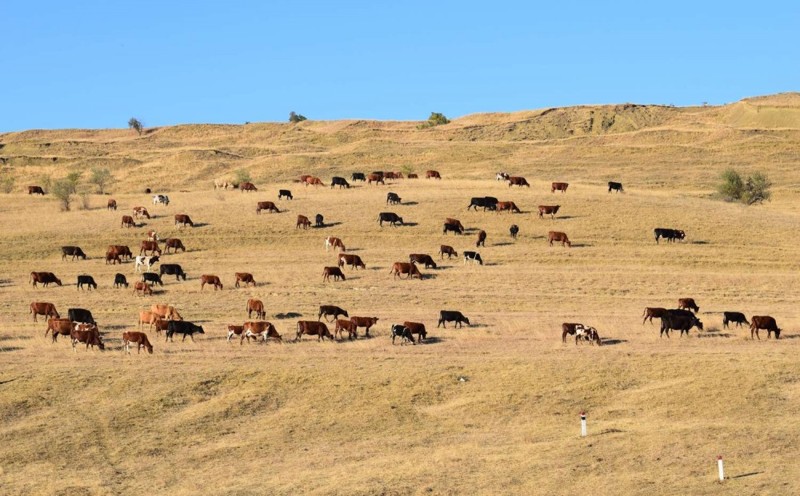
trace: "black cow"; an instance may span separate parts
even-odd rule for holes
[[[181,266],[177,264],[162,264],[160,267],[160,275],[168,274],[171,275],[175,275],[177,281],[181,278],[185,281],[187,277],[186,273],[183,271]]]
[[[470,202],[470,204],[467,209],[468,210],[473,207],[477,211],[477,207],[482,207],[484,211],[489,210],[496,210],[498,201],[498,199],[494,197],[473,197]]]
[[[120,287],[125,286],[123,287],[128,288],[129,285],[124,275],[120,273],[116,273],[115,276],[114,283],[114,287]]]
[[[386,203],[389,204],[399,204],[401,203],[401,199],[396,193],[392,192],[388,192],[387,194],[387,198]]]
[[[173,341],[173,335],[176,333],[183,334],[183,340],[184,342],[187,335],[194,341],[193,336],[194,333],[204,334],[203,326],[199,326],[187,321],[182,321],[170,320],[168,324],[166,335],[166,340]]]
[[[608,192],[610,193],[612,190],[618,192],[624,192],[624,190],[622,184],[623,183],[610,181],[608,183]]]
[[[444,223],[443,226],[443,234],[446,234],[448,232],[454,232],[457,234],[461,235],[463,232],[463,227],[459,224],[448,223]]]
[[[82,290],[84,285],[86,285],[91,289],[97,289],[97,285],[92,276],[88,275],[78,275],[77,280],[77,289]]]
[[[364,173],[358,172],[354,172],[351,176],[351,180],[355,182],[356,181],[366,181],[366,178]]]
[[[69,308],[68,311],[68,317],[70,321],[81,323],[92,324],[97,325],[93,318],[92,313],[88,310],[80,308]]]
[[[157,284],[163,287],[163,283],[160,275],[153,272],[146,272],[142,274],[142,281],[152,284]]]
[[[86,254],[82,250],[80,247],[74,246],[64,246],[60,249],[62,249],[62,260],[65,260],[67,256],[72,256],[72,260],[74,261],[76,257],[80,257],[86,260],[87,258]]]
[[[324,219],[323,215],[319,214],[316,214],[315,219],[315,227],[319,228],[324,227]]]
[[[403,218],[394,213],[390,212],[380,212],[378,221],[381,227],[383,222],[389,222],[393,227],[398,223],[403,226],[404,223]]]
[[[669,339],[669,330],[679,330],[681,338],[685,332],[688,337],[690,328],[696,326],[699,330],[703,330],[703,324],[692,312],[684,310],[670,309],[661,319],[661,326],[660,335],[662,338],[665,333]]]
[[[342,315],[349,318],[349,315],[347,311],[337,306],[331,305],[321,305],[319,308],[319,312],[318,321],[322,318],[323,314],[326,318],[326,321],[328,321],[327,316],[332,315],[334,319],[328,322],[332,322],[337,319],[339,315]]]
[[[294,199],[290,190],[283,189],[279,189],[279,199],[283,199],[281,198],[286,197],[291,200]]]
[[[655,228],[654,233],[655,239],[658,245],[660,238],[663,238],[669,242],[673,242],[677,239],[682,241],[685,237],[684,231],[680,230],[664,228]]]
[[[729,323],[732,322],[737,324],[737,327],[741,327],[742,324],[750,325],[750,322],[746,318],[744,314],[740,312],[731,312],[725,311],[723,319],[723,327],[727,329],[729,327]]]
[[[346,181],[346,179],[342,177],[334,176],[331,181],[331,189],[333,189],[337,184],[341,189],[342,187],[349,188],[350,188],[350,184]]]
[[[405,326],[401,324],[393,324],[391,328],[392,340],[392,344],[395,344],[395,339],[399,337],[401,340],[401,345],[405,344],[409,341],[415,345],[414,337],[410,329]]]
[[[467,261],[476,262],[476,261],[480,263],[480,265],[483,265],[483,261],[479,253],[474,251],[465,251],[463,252],[464,258],[464,264],[468,263],[467,262]]]
[[[461,312],[457,311],[449,311],[441,310],[440,313],[440,318],[437,325],[437,328],[441,326],[446,327],[446,322],[455,322],[457,327],[462,327],[462,323],[467,323],[465,324],[470,325],[469,319],[462,314]]]
[[[509,230],[510,234],[513,239],[516,239],[519,231],[519,227],[515,224],[514,224],[512,225],[511,225]]]

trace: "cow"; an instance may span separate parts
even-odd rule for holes
[[[420,281],[422,278],[422,274],[414,263],[395,262],[390,270],[390,274],[394,274],[395,278],[401,277],[401,274],[407,274],[406,279],[410,279],[416,276]]]
[[[203,274],[205,275],[201,275],[201,292],[206,284],[213,285],[215,291],[219,289],[219,290],[223,289],[223,285],[220,280],[218,276],[214,275],[207,275]]]
[[[153,205],[164,204],[162,205],[168,206],[170,202],[168,195],[158,194],[153,196]]]
[[[405,321],[403,324],[410,331],[412,335],[417,333],[418,337],[418,342],[422,342],[423,340],[427,338],[427,334],[426,329],[424,324],[416,322]]]
[[[135,272],[141,272],[141,267],[146,267],[147,271],[150,271],[152,266],[159,261],[160,257],[158,255],[152,256],[148,256],[140,255],[135,258]]]
[[[479,253],[474,251],[464,251],[463,254],[464,258],[464,262],[465,266],[468,261],[473,263],[477,262],[481,265],[483,265],[483,261]]]
[[[510,176],[506,179],[509,183],[509,187],[511,187],[515,185],[520,187],[525,186],[530,187],[530,185],[524,177],[518,176]]]
[[[499,172],[497,173],[496,174],[496,181],[508,181],[511,176],[507,173],[503,172]]]
[[[666,228],[654,228],[654,236],[658,245],[660,237],[670,242],[675,242],[675,240],[681,240],[685,239],[685,233],[683,230],[679,230]]]
[[[353,182],[358,181],[362,181],[362,182],[366,181],[366,178],[363,172],[353,172],[351,175],[351,179]]]
[[[98,325],[94,319],[92,314],[90,310],[79,308],[69,308],[68,311],[68,317],[71,321],[75,322]]]
[[[371,327],[375,325],[379,319],[378,317],[362,317],[354,316],[349,319],[356,329],[359,327],[365,327],[365,336],[370,337],[369,331]]]
[[[383,222],[388,222],[391,226],[395,226],[397,224],[403,225],[404,223],[403,218],[399,216],[395,213],[389,212],[381,212],[378,217],[378,221],[381,227]]]
[[[160,241],[160,239],[156,231],[152,229],[147,231],[146,235],[148,240],[151,241],[156,241],[156,242]]]
[[[580,323],[562,323],[562,342],[566,344],[566,339],[567,335],[575,335],[575,344],[577,345],[580,340],[588,341],[593,344],[603,345],[597,331],[594,327],[584,325]]]
[[[62,261],[66,260],[66,256],[71,256],[73,261],[78,257],[82,257],[85,261],[87,258],[86,254],[82,250],[79,246],[61,246],[62,254]]]
[[[469,319],[463,315],[460,311],[456,311],[440,310],[440,317],[437,326],[437,328],[441,326],[446,328],[446,322],[455,322],[457,327],[462,327],[464,323],[471,326]]]
[[[148,250],[151,255],[155,255],[157,252],[159,256],[163,253],[159,246],[158,242],[155,241],[143,240],[140,246],[140,255],[147,255]]]
[[[166,322],[166,319],[162,319],[161,315],[151,311],[140,310],[139,315],[139,319],[138,323],[140,328],[140,331],[143,330],[143,324],[146,323],[148,324],[148,330],[152,329],[154,325],[158,322]]]
[[[45,195],[45,191],[39,186],[28,186],[28,193],[29,195],[36,194]]]
[[[357,327],[350,320],[340,319],[336,319],[335,324],[334,337],[337,339],[341,339],[344,331],[348,331],[348,339],[352,340],[353,339],[357,338]]]
[[[331,334],[326,324],[318,321],[297,321],[297,332],[295,341],[300,341],[303,334],[310,335],[318,335],[318,341],[324,341],[325,336],[332,341],[336,340]]]
[[[307,179],[312,177],[313,176],[309,175],[304,174],[299,176],[299,180],[296,182],[305,183]]]
[[[266,314],[262,300],[250,298],[252,299],[248,299],[246,306],[246,310],[248,314],[248,318],[251,318],[253,312],[256,312],[256,319],[266,319]]]
[[[324,216],[319,213],[315,215],[315,227],[317,228],[321,228],[325,226],[324,223]]]
[[[162,304],[153,304],[150,311],[158,315],[162,318],[168,320],[183,320],[182,318],[174,306]]]
[[[612,192],[612,190],[616,192],[624,192],[623,186],[622,183],[618,182],[609,181],[608,184],[608,193]]]
[[[142,281],[148,283],[152,285],[158,284],[159,286],[163,287],[163,283],[161,278],[159,274],[152,272],[146,272],[142,274]]]
[[[409,173],[407,176],[408,179],[418,179],[418,175],[415,173]]]
[[[51,333],[52,337],[52,342],[57,342],[57,335],[69,335],[75,324],[74,322],[67,318],[49,318],[47,321],[47,328],[44,335],[46,338],[48,333]]]
[[[122,218],[121,223],[121,227],[125,227],[129,228],[136,227],[136,225],[133,217],[128,215],[123,215]]]
[[[350,266],[354,269],[361,268],[366,269],[365,263],[362,260],[359,255],[355,255],[340,253],[338,259],[338,267],[343,268],[345,264]]]
[[[453,218],[446,218],[444,223],[451,224],[455,224],[459,229],[462,234],[465,230],[465,229],[463,225],[460,221],[460,220]]]
[[[397,172],[387,171],[383,173],[384,178],[387,179],[402,179],[403,177],[402,172]]]
[[[372,173],[368,175],[367,176],[367,183],[371,185],[375,181],[376,185],[380,183],[385,185],[384,179],[382,174],[378,174]]]
[[[122,262],[118,254],[112,251],[110,251],[106,253],[105,258],[105,263],[107,264],[111,263],[113,265],[117,263],[122,263]]]
[[[100,350],[104,350],[105,348],[103,341],[96,326],[89,325],[80,323],[75,325],[75,327],[70,334],[73,350],[77,352],[76,347],[78,343],[85,343],[87,352],[90,346],[92,347],[97,346]]]
[[[476,247],[484,246],[485,248],[485,242],[487,235],[487,233],[483,230],[481,230],[478,234],[477,242],[476,243]]]
[[[304,182],[305,186],[311,185],[318,186],[325,186],[325,185],[321,180],[321,179],[317,177],[310,176],[306,178]]]
[[[349,315],[347,311],[337,306],[331,305],[322,305],[319,307],[318,322],[324,315],[327,322],[332,322],[337,319],[341,315],[349,318]],[[333,320],[328,320],[327,317],[329,316],[333,316]]]
[[[186,249],[182,242],[179,238],[167,238],[165,241],[165,253],[170,253],[169,249],[172,249],[174,254],[180,249],[184,253]]]
[[[141,206],[137,206],[132,209],[134,218],[145,217],[148,219],[152,218],[146,208]]]
[[[257,284],[253,277],[252,273],[235,273],[235,287],[238,288],[240,287],[240,283],[243,283],[246,287],[251,283],[254,287],[258,285]]]
[[[699,308],[696,304],[693,298],[680,298],[678,301],[678,308],[681,309],[693,310],[695,313],[699,313]]]
[[[37,323],[37,315],[42,315],[49,318],[60,318],[60,316],[56,309],[55,305],[53,303],[45,302],[32,302],[30,305],[30,311],[29,313],[33,314],[33,321]]]
[[[489,210],[496,210],[498,201],[496,197],[472,197],[469,206],[468,204],[467,210],[473,207],[476,212],[478,207],[482,207],[484,211]]]
[[[516,239],[518,235],[519,231],[519,229],[518,225],[514,224],[512,224],[509,229],[510,237],[511,235],[512,239]]]
[[[695,326],[700,330],[703,330],[703,324],[693,313],[683,310],[668,310],[667,313],[662,316],[661,321],[660,337],[663,337],[664,333],[669,339],[669,330],[679,330],[681,338],[685,332],[688,337],[691,328]]]
[[[440,245],[440,258],[443,259],[444,255],[447,254],[449,259],[453,256],[454,256],[458,257],[458,253],[455,251],[453,247],[446,245]]]
[[[429,179],[431,178],[436,179],[441,179],[441,176],[439,172],[435,170],[430,170],[426,171],[426,178]]]
[[[730,322],[736,323],[736,327],[741,327],[742,324],[750,325],[750,322],[748,322],[744,314],[740,312],[725,311],[723,314],[723,327],[728,330]]]
[[[498,202],[496,210],[499,214],[499,212],[508,210],[511,213],[521,213],[520,209],[516,205],[513,201],[505,201],[503,202]]]
[[[324,245],[327,253],[330,247],[335,249],[338,248],[342,251],[346,251],[346,248],[341,239],[337,237],[330,236],[325,238]]]
[[[264,321],[260,321],[256,322],[245,322],[243,326],[243,332],[241,333],[240,346],[246,338],[249,344],[251,336],[256,341],[261,340],[265,342],[270,338],[274,339],[279,342],[282,342],[282,336],[277,331],[272,323]]]
[[[565,193],[569,185],[568,183],[562,182],[553,182],[551,186],[551,193],[555,193],[555,191],[560,191],[563,193]]]
[[[271,201],[258,201],[257,204],[256,213],[259,214],[262,210],[266,210],[270,212],[280,213],[280,211],[275,204]]]
[[[392,192],[388,192],[387,195],[386,204],[401,204],[401,199],[396,193]]]
[[[303,229],[306,229],[311,226],[311,222],[310,221],[306,216],[302,215],[298,215],[297,219],[296,228],[296,229],[301,227],[302,225]]]
[[[293,200],[293,196],[291,191],[286,189],[280,189],[279,192],[279,200],[284,198],[285,197],[289,199],[289,200]]]
[[[644,325],[645,321],[649,320],[652,326],[652,319],[657,318],[661,319],[667,313],[667,309],[658,307],[645,307],[643,314],[643,321],[642,325]]]
[[[166,274],[171,275],[175,275],[178,281],[180,277],[186,282],[187,275],[179,264],[162,264],[159,270],[160,275],[164,275]]]
[[[130,331],[125,331],[122,335],[123,346],[129,355],[130,353],[130,344],[137,344],[137,353],[138,355],[143,347],[149,354],[153,354],[153,347],[148,338],[147,335],[142,332]]]
[[[552,246],[554,242],[559,242],[565,247],[571,247],[571,243],[566,234],[562,232],[550,231],[548,233],[548,238],[549,246]]]
[[[228,189],[228,187],[236,188],[238,186],[234,182],[228,179],[224,178],[218,178],[214,180],[214,189]]]
[[[333,187],[335,186],[339,186],[341,190],[342,187],[350,189],[350,185],[346,180],[346,179],[342,177],[334,176],[333,178],[332,176],[331,189],[335,188]]]
[[[117,204],[116,200],[112,199],[108,199],[107,206],[107,210],[112,210],[116,211],[117,209]]]
[[[118,257],[123,257],[130,260],[133,256],[131,251],[129,247],[124,245],[109,245],[107,249],[107,254],[111,253],[116,255]]]
[[[56,277],[52,272],[31,272],[30,277],[30,281],[35,288],[38,287],[36,283],[42,283],[44,287],[46,287],[53,282],[59,286],[62,286],[61,280]]]
[[[329,266],[323,268],[323,282],[329,281],[332,276],[335,282],[340,278],[344,281],[346,277],[338,266],[333,267]]]
[[[258,191],[257,187],[252,183],[250,182],[242,182],[239,186],[239,188],[241,192],[245,192]]]
[[[185,341],[185,337],[188,335],[194,343],[193,333],[205,334],[204,333],[203,327],[187,321],[181,321],[171,320],[168,324],[165,341],[173,341],[174,333],[183,334],[182,342]]]
[[[459,235],[463,234],[464,229],[462,228],[464,227],[459,224],[449,223],[444,223],[443,226],[443,234],[447,234],[447,232],[454,232],[454,233]]]
[[[188,224],[189,226],[194,227],[194,223],[193,222],[188,215],[184,214],[176,214],[174,217],[175,221],[175,225],[181,224],[183,228],[184,227]]]
[[[119,288],[123,286],[128,289],[129,285],[126,279],[125,275],[124,275],[120,273],[116,273],[115,275],[114,282],[113,286],[116,288]]]
[[[409,259],[411,263],[419,264],[423,264],[426,269],[431,268],[436,269],[437,265],[430,255],[424,254],[410,254]]]
[[[242,337],[244,330],[244,325],[237,325],[229,324],[227,327],[227,336],[226,341],[229,343],[234,336]]]
[[[92,288],[96,290],[97,289],[97,285],[95,281],[91,275],[82,274],[77,276],[77,289],[82,291],[85,284],[88,288],[90,291]]]
[[[162,319],[157,316],[152,323],[152,328],[155,330],[157,335],[161,335],[162,332],[166,332],[168,326],[169,320]]]
[[[759,330],[762,329],[766,329],[768,333],[767,336],[769,340],[771,333],[775,333],[775,339],[779,339],[780,334],[782,330],[778,327],[775,319],[770,316],[752,316],[750,325],[751,335],[751,341],[753,338],[753,333],[760,341]]]
[[[401,338],[401,346],[409,342],[415,345],[414,337],[411,332],[408,328],[401,324],[392,324],[391,327],[392,344],[394,345],[397,337]]]
[[[545,215],[551,215],[551,219],[554,219],[556,214],[557,214],[560,207],[560,205],[538,205],[538,214],[541,219]]]
[[[153,295],[153,291],[151,285],[145,282],[141,281],[134,282],[133,294],[141,294],[142,296],[149,295]]]

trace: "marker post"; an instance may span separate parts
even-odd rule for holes
[[[581,426],[581,437],[586,437],[587,435],[587,426],[586,415],[585,411],[580,412]]]
[[[721,455],[719,455],[717,459],[718,469],[719,479],[720,483],[724,481],[724,474],[723,459]]]

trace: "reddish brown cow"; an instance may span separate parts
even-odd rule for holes
[[[652,325],[652,319],[657,318],[661,319],[665,315],[667,314],[667,309],[658,307],[645,307],[643,314],[643,325],[648,319]]]
[[[137,354],[140,354],[141,348],[145,348],[149,354],[153,354],[153,347],[148,338],[147,335],[142,332],[130,331],[124,331],[122,337],[123,345],[128,354],[130,354],[130,344],[137,344]]]
[[[417,179],[418,177],[419,176],[415,173],[409,173],[407,177],[407,178],[412,179]]]
[[[107,264],[111,263],[112,265],[118,263],[122,263],[118,254],[112,251],[108,251],[105,256],[105,260],[106,264]]]
[[[440,245],[440,252],[439,252],[442,259],[445,254],[447,254],[449,259],[453,256],[458,256],[457,252],[455,251],[453,247],[446,245]]]
[[[343,253],[339,253],[338,265],[341,269],[345,264],[350,265],[353,269],[357,269],[359,267],[365,269],[366,267],[364,263],[358,255],[352,255]]]
[[[334,339],[325,323],[316,321],[298,321],[297,326],[297,335],[295,341],[301,340],[303,334],[312,335],[318,335],[318,341],[324,340],[325,336],[326,337],[333,341]]]
[[[179,238],[169,238],[165,240],[165,252],[170,254],[170,249],[172,249],[174,254],[180,249],[184,253],[186,249],[182,242]]]
[[[371,173],[373,174],[368,174],[367,177],[368,184],[371,184],[372,182],[383,184],[385,185],[384,179],[383,175],[377,174]]]
[[[148,250],[151,255],[155,255],[157,252],[159,256],[163,253],[156,241],[142,240],[140,247],[140,255],[147,255]]]
[[[298,215],[297,219],[296,228],[296,229],[301,227],[302,226],[305,230],[306,229],[311,226],[311,221],[306,216],[302,215]]]
[[[563,193],[565,193],[569,185],[568,183],[562,182],[553,182],[551,186],[551,193],[553,193],[556,191],[560,191]]]
[[[220,280],[218,276],[212,275],[201,275],[201,292],[206,284],[213,285],[215,291],[219,289],[219,290],[223,289],[223,285]]]
[[[141,294],[142,296],[149,295],[153,295],[152,287],[144,281],[139,281],[134,284],[133,294]]]
[[[401,277],[401,274],[407,274],[406,280],[415,277],[422,279],[422,275],[417,266],[412,263],[395,262],[390,270],[390,274],[394,274],[395,278]]]
[[[415,322],[406,321],[402,324],[410,331],[412,335],[417,333],[418,337],[418,342],[422,342],[427,336],[425,325],[421,323]]]
[[[325,185],[320,178],[312,176],[308,176],[310,177],[306,177],[304,185],[309,186],[307,185],[321,186],[325,186]]]
[[[152,218],[146,208],[141,206],[138,206],[133,208],[133,216],[136,218],[142,217],[146,217],[148,219]]]
[[[121,227],[128,227],[126,228],[136,227],[136,225],[133,217],[128,215],[123,215],[122,218],[121,223]]]
[[[323,282],[329,281],[332,276],[336,282],[340,277],[343,281],[346,280],[346,277],[338,266],[334,267],[324,267],[323,272]]]
[[[259,321],[257,322],[245,322],[243,326],[243,332],[241,338],[240,345],[246,338],[249,344],[251,336],[256,341],[261,340],[265,342],[270,338],[282,343],[282,337],[271,322]]]
[[[44,334],[45,338],[50,331],[52,335],[52,342],[56,343],[58,335],[62,335],[69,336],[76,323],[67,318],[50,318],[48,321],[48,326]]]
[[[369,332],[370,328],[375,325],[379,319],[378,317],[362,317],[354,316],[350,318],[350,321],[356,328],[361,327],[365,327],[365,333],[366,337],[370,337]]]
[[[692,310],[696,313],[700,312],[699,311],[699,305],[698,307],[693,298],[680,298],[678,301],[678,309],[683,309]]]
[[[239,187],[240,191],[245,192],[245,191],[249,192],[258,190],[254,184],[250,182],[244,182],[239,185]]]
[[[242,337],[244,330],[244,325],[237,325],[229,324],[227,327],[227,341],[230,342],[233,337],[236,336]]]
[[[411,263],[422,264],[424,265],[426,269],[431,268],[437,268],[437,265],[430,255],[424,254],[410,254],[409,259]]]
[[[45,287],[52,283],[62,286],[61,281],[51,272],[31,272],[30,276],[30,280],[34,288],[38,287],[36,283],[41,283]]]
[[[59,318],[60,316],[56,309],[55,305],[53,303],[45,302],[32,302],[30,305],[30,311],[33,315],[33,321],[37,323],[37,315],[41,315],[45,316],[49,318]]]
[[[249,273],[235,273],[235,278],[236,280],[235,285],[236,289],[240,287],[240,283],[244,283],[246,288],[251,283],[255,287],[257,284],[254,280],[253,275]]]
[[[85,343],[87,352],[90,346],[92,347],[97,346],[100,350],[104,350],[105,347],[96,325],[80,323],[76,325],[70,334],[73,349],[76,353],[77,351],[76,347],[78,343]]]
[[[341,239],[337,237],[330,236],[325,239],[324,245],[327,252],[331,247],[335,249],[338,248],[342,251],[346,251],[345,245]]]
[[[174,217],[175,221],[175,225],[181,224],[184,228],[187,224],[194,228],[194,224],[193,222],[187,214],[176,214]]]
[[[751,329],[751,339],[753,339],[753,334],[755,333],[756,338],[760,340],[759,331],[761,329],[766,329],[768,333],[767,338],[769,340],[771,333],[775,332],[775,339],[779,339],[781,329],[777,327],[776,320],[770,316],[753,316],[751,319],[750,331]]]
[[[107,203],[107,209],[110,210],[117,210],[117,204],[116,200],[112,199],[109,199]]]
[[[37,194],[44,195],[45,193],[41,186],[28,186],[28,193],[29,195],[33,194]]]
[[[481,230],[478,234],[478,238],[476,243],[476,247],[483,246],[485,247],[485,242],[487,235],[487,233],[483,230]]]
[[[431,178],[437,179],[441,179],[441,176],[439,172],[435,170],[430,170],[426,171],[426,178],[430,179]]]
[[[548,233],[548,241],[550,246],[552,246],[554,242],[561,242],[563,246],[567,247],[571,247],[571,243],[568,238],[566,234],[562,232],[550,231]]]
[[[140,310],[139,315],[139,321],[140,331],[143,330],[143,324],[146,323],[148,324],[148,330],[152,329],[155,322],[163,320],[160,315],[153,312],[144,310]]]
[[[132,253],[129,247],[125,245],[109,245],[107,249],[107,253],[112,253],[120,257],[125,258],[129,260],[133,257]]]
[[[518,176],[509,176],[507,179],[509,183],[509,187],[516,185],[521,187],[524,186],[530,187],[529,183],[528,183],[524,177]]]
[[[549,206],[545,205],[538,205],[538,214],[540,218],[543,218],[543,215],[548,214],[553,220],[560,207],[560,205]]]
[[[498,202],[496,205],[496,212],[506,211],[507,210],[512,213],[521,213],[520,209],[516,205],[513,201],[505,201],[503,202]]]
[[[280,213],[280,211],[275,204],[271,201],[259,201],[257,204],[256,214],[260,214],[261,210],[266,210],[270,212]]]
[[[256,319],[265,319],[266,315],[263,302],[257,299],[248,299],[246,309],[248,313],[248,318],[251,318],[251,315],[254,311],[256,314]]]
[[[307,179],[313,177],[310,175],[301,175],[298,182],[303,183],[305,183]]]
[[[159,239],[158,235],[156,231],[151,229],[147,231],[146,235],[148,240],[153,241],[159,241]]]
[[[465,230],[465,229],[463,225],[460,221],[460,220],[452,218],[446,218],[445,223],[446,224],[448,224],[456,226],[462,234]]]
[[[348,339],[352,340],[353,339],[357,338],[357,326],[349,320],[343,319],[337,319],[335,322],[335,326],[334,337],[341,340],[343,332],[348,332]]]

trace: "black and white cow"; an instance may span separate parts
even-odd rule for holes
[[[142,267],[145,266],[147,271],[150,271],[152,266],[159,261],[159,256],[145,256],[141,255],[136,257],[135,262],[135,272],[141,272]]]
[[[598,332],[594,327],[590,326],[584,326],[579,324],[579,328],[577,325],[575,331],[575,341],[577,345],[579,341],[586,341],[592,344],[602,345],[602,342]]]
[[[401,345],[407,344],[409,341],[415,345],[414,337],[410,329],[405,326],[401,324],[393,324],[391,327],[392,343],[394,346],[396,338],[401,338]]]
[[[182,268],[179,264],[162,264],[160,267],[160,275],[168,274],[169,275],[175,275],[177,281],[181,278],[185,281],[187,277]]]
[[[78,275],[77,280],[77,288],[82,290],[84,285],[88,286],[89,289],[97,289],[97,285],[95,281],[92,276],[83,274],[85,275]]]
[[[169,205],[170,200],[168,196],[166,195],[158,194],[153,196],[153,203],[154,205],[158,204]]]
[[[283,189],[279,189],[279,199],[281,199],[284,197],[288,198],[290,200],[294,199],[290,190]]]
[[[160,275],[153,272],[146,272],[142,274],[142,281],[148,283],[153,284],[157,284],[163,287],[163,283]]]
[[[171,341],[175,333],[183,334],[183,340],[184,342],[187,335],[194,341],[193,336],[194,333],[204,334],[203,327],[186,321],[182,321],[170,320],[166,332],[166,340]]]
[[[504,172],[498,172],[496,175],[496,180],[499,181],[506,181],[508,180],[510,176],[508,173]]]
[[[128,288],[129,285],[124,275],[120,273],[116,273],[115,276],[114,283],[114,287],[120,287],[125,286],[123,287]]]
[[[446,327],[446,322],[455,322],[457,327],[462,327],[462,323],[466,323],[467,325],[471,325],[469,319],[463,315],[460,311],[452,311],[440,310],[440,318],[437,325],[437,328],[441,326]]]
[[[402,218],[395,213],[389,212],[380,212],[378,220],[381,227],[382,227],[383,222],[387,222],[394,226],[399,223],[401,225],[405,224]]]
[[[474,251],[463,251],[464,259],[464,265],[469,261],[473,263],[477,262],[481,265],[483,265],[483,261],[479,253]]]

